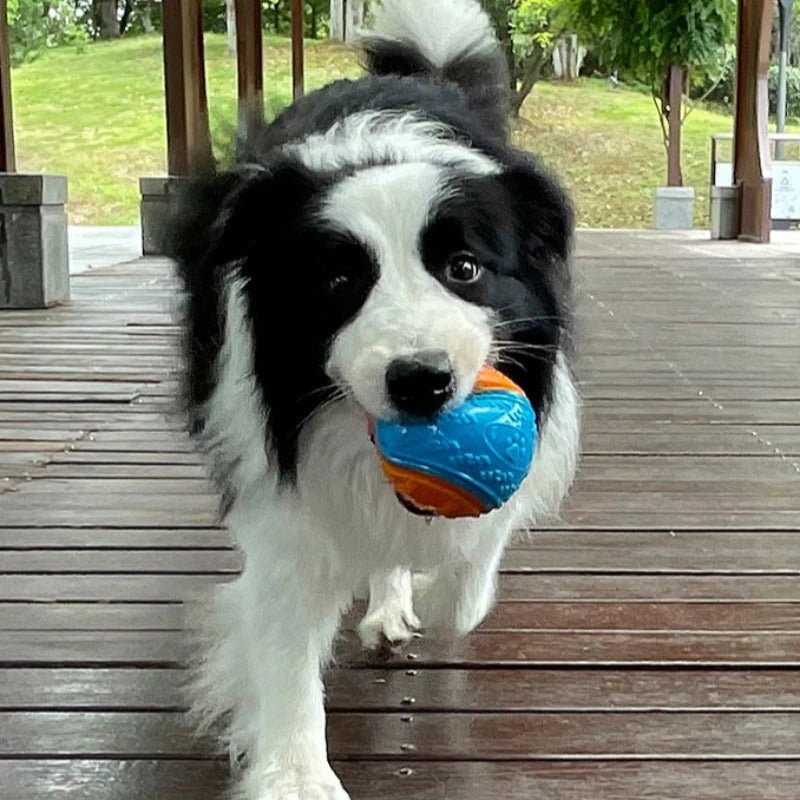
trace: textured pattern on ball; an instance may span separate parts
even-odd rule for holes
[[[514,494],[530,470],[536,442],[536,415],[525,394],[505,376],[488,367],[482,371],[473,394],[460,406],[444,413],[432,421],[421,420],[402,422],[378,421],[375,427],[376,444],[381,454],[384,471],[398,494],[415,509],[438,516],[453,517],[477,516],[502,506]]]

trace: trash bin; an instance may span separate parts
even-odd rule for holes
[[[711,207],[710,211],[711,225],[711,238],[715,240],[729,240],[737,238],[739,226],[739,191],[738,187],[722,186],[711,186]]]

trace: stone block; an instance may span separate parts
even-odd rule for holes
[[[694,225],[694,213],[695,191],[693,187],[658,187],[655,192],[654,228],[658,230],[691,230]]]
[[[140,190],[141,198],[140,211],[142,238],[142,253],[146,256],[163,255],[165,251],[164,242],[165,225],[169,218],[180,189],[186,182],[185,178],[161,176],[140,178]]]
[[[67,217],[65,207],[67,199],[67,179],[61,176],[2,173],[0,177],[0,309],[28,309],[45,308],[69,300],[69,269]]]

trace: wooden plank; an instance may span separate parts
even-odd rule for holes
[[[702,665],[719,667],[800,666],[800,635],[786,632],[616,632],[532,631],[495,633],[478,631],[465,640],[447,644],[416,640],[411,651],[392,654],[364,655],[356,638],[346,634],[342,636],[337,656],[340,662],[401,669],[413,664],[447,667],[467,667],[471,665],[500,668],[567,666],[669,666]],[[104,665],[175,666],[185,661],[190,651],[190,643],[171,631],[47,631],[6,631],[0,641],[0,663],[5,666],[17,664],[28,666],[100,666]]]
[[[625,532],[559,531],[534,531],[527,535],[524,546],[508,551],[504,563],[505,569],[510,572],[576,571],[587,572],[624,572],[674,574],[800,574],[800,541],[793,533],[716,531],[710,532],[638,531]]]
[[[236,550],[142,550],[132,551],[83,549],[79,550],[23,550],[10,550],[0,551],[0,574],[32,574],[37,575],[82,574],[160,574],[164,575],[238,573],[242,570],[242,557]]]
[[[647,574],[643,575],[565,574],[549,575],[545,574],[513,575],[504,576],[500,583],[500,597],[505,600],[537,600],[544,601],[567,600],[600,601],[629,600],[660,601],[685,600],[718,600],[722,601],[755,600],[793,602],[800,599],[800,586],[794,576],[743,576],[723,575],[707,576],[689,575],[667,576]]]
[[[800,633],[800,603],[736,603],[700,602],[689,603],[667,602],[649,603],[596,602],[590,603],[526,602],[503,602],[495,608],[480,627],[481,632],[615,632],[775,632]],[[0,602],[0,630],[32,631],[37,630],[180,630],[186,625],[184,607],[179,603],[38,603]],[[169,561],[170,553],[164,553],[164,575],[208,567],[207,572],[236,572],[237,558],[233,551],[208,551],[208,564],[195,558],[187,565]],[[354,612],[343,619],[343,630],[352,631],[365,611],[360,605]]]
[[[647,601],[656,602],[679,601],[768,601],[791,603],[800,601],[800,586],[795,576],[724,576],[594,575],[511,574],[504,576],[500,582],[501,601]],[[0,601],[96,601],[141,602],[183,599],[194,592],[234,576],[172,576],[169,580],[153,575],[124,576],[80,575],[62,576],[0,575]]]
[[[471,760],[475,758],[525,760],[596,756],[619,759],[687,760],[704,758],[718,760],[748,759],[795,760],[800,749],[800,714],[778,712],[763,714],[747,712],[708,713],[658,712],[618,712],[611,726],[605,713],[520,713],[511,715],[426,713],[416,715],[347,713],[330,715],[328,724],[330,758],[385,758]],[[0,726],[7,733],[0,742],[0,755],[6,758],[23,754],[28,758],[69,757],[110,758],[184,758],[210,755],[219,751],[212,742],[196,738],[188,721],[180,713],[136,712],[0,712]]]
[[[591,786],[592,800],[660,800],[682,796],[690,786],[694,796],[706,800],[747,800],[767,796],[772,800],[796,800],[796,789],[800,776],[800,764],[793,761],[704,763],[681,761],[660,762],[576,761],[503,763],[499,762],[428,762],[386,761],[376,762],[352,760],[333,764],[347,789],[357,798],[379,797],[388,800],[443,800],[445,790],[447,799],[495,800],[499,795],[517,798],[547,797],[562,800],[586,800],[587,785]],[[45,800],[55,791],[70,800],[79,789],[82,800],[129,800],[133,797],[151,797],[160,800],[207,800],[221,796],[227,788],[228,768],[224,760],[25,760],[0,763],[0,776],[9,790],[4,800]]]
[[[800,632],[800,603],[729,603],[707,602],[610,603],[504,602],[495,608],[480,627],[481,632],[516,632],[615,631],[629,633],[646,631],[773,632]],[[185,624],[184,610],[176,600],[171,603],[105,603],[101,604],[36,602],[0,602],[0,630],[180,630]],[[211,550],[210,566],[223,575],[238,564],[233,551]],[[343,619],[343,630],[352,631],[365,611],[360,605]],[[171,574],[182,566],[180,562],[163,568]]]
[[[190,576],[172,576],[166,581],[163,576],[143,575],[136,576],[116,575],[112,576],[94,575],[51,576],[29,575],[0,575],[0,600],[7,602],[28,601],[62,601],[93,602],[97,601],[142,602],[180,601],[214,585],[232,579],[235,575],[197,574]]]
[[[150,549],[212,549],[232,546],[232,539],[226,531],[217,528],[197,529],[143,529],[139,528],[121,529],[97,528],[12,528],[0,527],[0,549],[13,549],[24,550],[39,549],[100,548],[125,550]],[[0,553],[0,563],[3,557]]]
[[[344,668],[327,671],[325,678],[327,707],[331,711],[389,711],[399,713],[420,713],[428,711],[555,712],[686,711],[800,711],[800,691],[795,670],[606,670],[521,669],[509,670],[471,669],[352,670]],[[0,668],[0,710],[178,711],[186,708],[184,671],[177,669],[121,667],[92,669],[46,668]]]

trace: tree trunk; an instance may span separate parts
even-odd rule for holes
[[[124,35],[128,27],[133,10],[134,0],[124,0],[124,6],[122,15],[119,23],[120,35]]]
[[[142,22],[145,33],[154,33],[154,25],[152,19],[152,0],[146,0],[143,5],[141,10]]]
[[[312,5],[311,10],[311,26],[310,35],[312,39],[317,39],[319,31],[318,19],[318,15],[317,10],[315,5]]]
[[[100,18],[100,38],[104,40],[118,38],[120,34],[119,22],[117,16],[117,0],[99,0]]]
[[[344,17],[344,0],[331,0],[330,5],[330,39],[338,41],[344,41],[345,34]]]
[[[682,99],[685,76],[685,68],[680,65],[671,65],[666,81],[665,91],[668,126],[668,186],[683,187],[683,181],[681,165]]]
[[[348,10],[347,23],[345,34],[346,41],[350,42],[356,39],[364,24],[365,10],[365,0],[346,0]]]
[[[542,73],[547,57],[547,53],[539,47],[537,52],[532,55],[528,58],[523,66],[523,72],[521,81],[519,87],[512,95],[511,106],[512,104],[512,114],[515,118],[519,117],[522,106],[534,87],[541,77]]]
[[[227,44],[229,55],[236,56],[236,23],[235,0],[226,0],[226,22]]]

